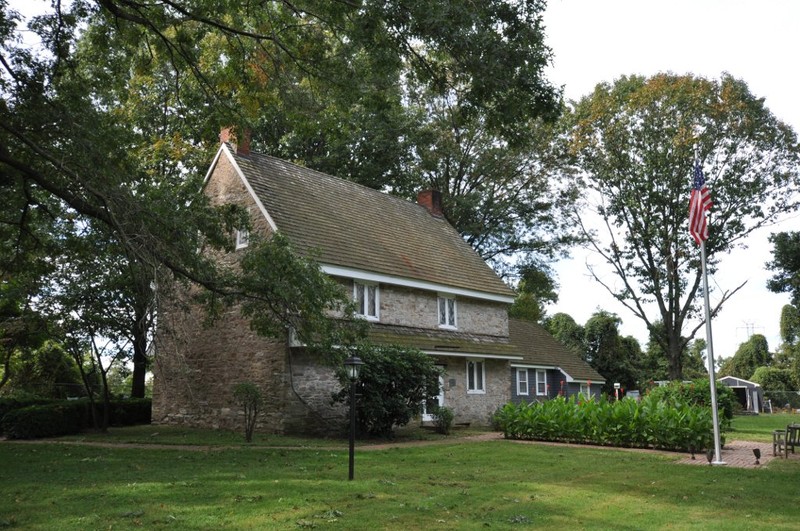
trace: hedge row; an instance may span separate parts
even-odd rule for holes
[[[70,401],[59,401],[42,404],[32,405],[9,411],[0,419],[0,432],[10,439],[25,439],[57,436],[77,433],[93,426],[91,405],[87,398]],[[151,399],[127,399],[125,400],[111,400],[109,422],[113,426],[120,426],[151,423]],[[97,403],[98,418],[102,418],[105,404]]]
[[[554,441],[630,447],[655,448],[682,451],[699,451],[713,446],[713,420],[710,408],[680,402],[660,400],[656,397],[646,396],[639,401],[629,399],[618,401],[598,400],[587,400],[574,396],[569,399],[561,397],[541,403],[521,404],[508,404],[499,410],[495,420],[506,438]]]

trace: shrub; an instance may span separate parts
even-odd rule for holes
[[[92,426],[91,404],[88,399],[72,400],[44,401],[37,399],[35,404],[16,408],[9,411],[0,419],[0,432],[12,439],[21,439],[47,437],[77,433]],[[122,399],[110,401],[110,423],[115,426],[122,426],[151,423],[151,399]],[[104,405],[102,402],[94,404],[98,410],[98,414],[102,417]],[[9,404],[4,400],[0,407]]]
[[[711,404],[710,381],[706,379],[700,379],[687,383],[675,381],[663,386],[656,387],[650,390],[648,394],[660,400],[664,400],[671,403],[682,402],[710,408]],[[725,385],[717,382],[716,387],[718,409],[723,412],[724,423],[728,426],[733,417],[735,405],[738,404],[736,397],[732,389]]]
[[[152,399],[148,398],[131,398],[127,399],[116,399],[111,401],[111,413],[109,421],[112,426],[125,426],[145,424],[149,424],[151,421]],[[98,404],[102,410],[103,404]],[[85,399],[81,402],[87,402]]]
[[[6,414],[15,410],[35,405],[41,405],[54,402],[50,399],[46,399],[27,393],[15,393],[13,396],[0,398],[0,421],[1,421]],[[4,433],[2,426],[2,422],[0,422],[0,435]]]
[[[359,349],[358,355],[364,362],[357,385],[359,390],[356,402],[358,427],[361,432],[380,437],[391,437],[394,426],[403,426],[422,412],[422,406],[425,401],[431,401],[439,394],[439,376],[441,371],[435,365],[431,357],[417,350],[400,347],[372,347]],[[349,403],[350,389],[350,382],[343,367],[337,370],[337,375],[342,385],[342,390],[333,396],[333,403]]]
[[[432,412],[434,426],[436,427],[436,431],[447,436],[451,431],[454,419],[454,414],[451,408],[445,407],[435,407]]]
[[[10,411],[4,416],[1,423],[4,434],[10,439],[26,439],[64,435],[78,433],[82,428],[86,413],[86,404],[78,401],[69,402],[61,401],[57,403],[42,405],[35,405]]]
[[[713,442],[713,421],[710,408],[676,400],[671,403],[656,396],[647,395],[639,402],[633,400],[611,401],[605,400],[585,400],[574,396],[567,399],[560,397],[541,403],[506,404],[495,416],[495,420],[507,438],[541,440],[607,445],[641,447],[651,447],[676,450],[696,450],[710,447]]]
[[[255,384],[248,382],[236,384],[233,392],[234,398],[239,406],[243,408],[245,423],[245,438],[247,443],[252,442],[253,433],[255,428],[260,407],[262,403],[262,396],[258,388]]]

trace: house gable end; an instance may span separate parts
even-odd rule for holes
[[[223,158],[231,167],[246,189],[250,197],[254,202],[272,232],[277,232],[278,228],[275,222],[258,195],[254,190],[251,184],[234,157],[228,144],[222,143],[215,156],[204,179],[203,188],[206,189],[209,183],[213,178],[219,168],[220,162]]]

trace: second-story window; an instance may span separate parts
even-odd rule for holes
[[[456,301],[455,297],[447,295],[439,295],[438,302],[439,326],[446,328],[457,328],[456,313]]]
[[[354,299],[356,307],[356,314],[369,320],[373,320],[377,321],[379,318],[379,295],[378,284],[354,281]]]
[[[246,229],[238,229],[236,232],[236,250],[240,249],[245,248],[249,245],[249,231]]]

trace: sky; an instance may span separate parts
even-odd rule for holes
[[[546,77],[553,83],[563,87],[566,100],[576,100],[591,93],[597,83],[613,81],[623,75],[635,74],[648,76],[661,72],[696,75],[718,79],[723,72],[745,81],[755,96],[765,98],[766,105],[774,115],[800,133],[800,70],[796,62],[800,49],[800,1],[786,0],[601,0],[549,0],[543,18],[547,43],[555,56]],[[723,305],[722,311],[712,322],[713,351],[716,359],[729,357],[753,334],[764,334],[773,353],[780,344],[779,325],[781,308],[790,301],[788,294],[775,294],[767,290],[766,282],[772,275],[764,265],[773,258],[768,236],[774,232],[800,230],[800,215],[785,216],[778,225],[760,230],[747,240],[748,249],[733,252],[722,259],[719,272],[709,278],[711,305],[719,301],[721,292],[732,289],[746,281],[746,285]],[[569,260],[562,260],[555,268],[560,286],[558,303],[547,308],[548,315],[563,311],[583,325],[598,308],[615,313],[622,319],[621,333],[635,337],[645,349],[648,335],[644,323],[587,275],[586,263],[601,265],[599,257],[578,248]],[[610,272],[604,278],[613,284],[616,277]],[[705,329],[701,328],[697,336],[705,339]]]

